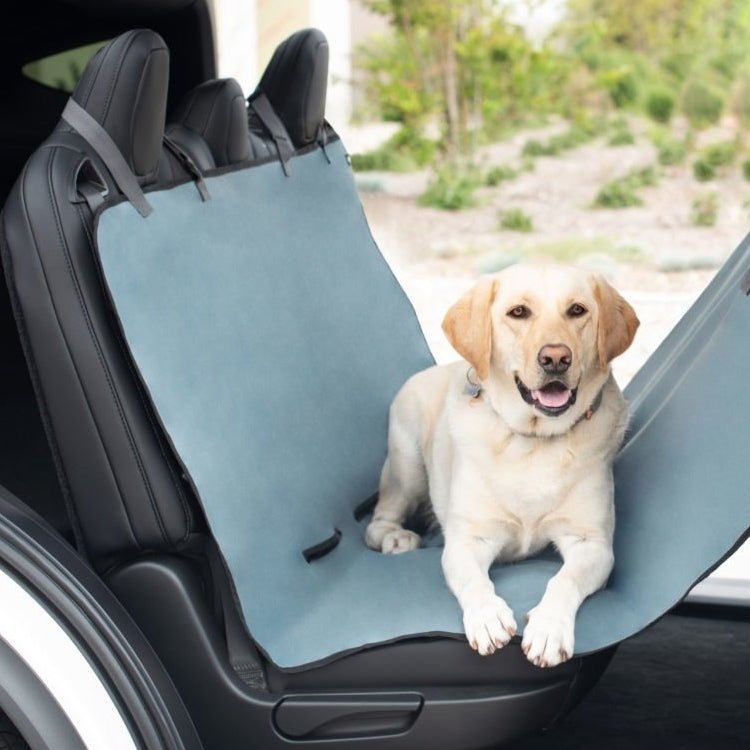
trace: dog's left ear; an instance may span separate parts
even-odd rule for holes
[[[441,326],[449,341],[456,351],[474,367],[480,380],[485,380],[489,374],[492,345],[492,328],[490,314],[490,308],[496,294],[498,282],[495,278],[484,278],[462,297],[448,310]]]
[[[594,276],[591,281],[594,295],[598,306],[599,316],[598,322],[597,343],[600,363],[603,368],[613,359],[626,350],[632,342],[640,322],[630,304],[605,280],[598,276]]]

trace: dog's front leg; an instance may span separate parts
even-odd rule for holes
[[[445,531],[445,544],[442,560],[443,570],[448,586],[456,597],[463,611],[463,620],[466,636],[472,648],[483,655],[488,655],[507,644],[518,629],[512,611],[504,600],[495,594],[494,585],[488,574],[489,567],[502,548],[502,542],[474,536],[467,530],[461,528],[460,521]]]
[[[522,642],[522,648],[530,662],[541,667],[553,667],[572,657],[574,647],[574,631],[576,614],[583,600],[605,584],[613,566],[613,555],[611,541],[600,537],[588,538],[570,533],[562,535],[554,540],[564,562],[557,574],[548,583],[544,595],[538,605],[529,612]]]

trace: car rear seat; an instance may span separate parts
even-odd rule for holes
[[[463,643],[436,637],[383,646],[299,673],[280,672],[263,660],[248,637],[233,602],[231,586],[216,555],[200,507],[156,419],[120,337],[92,251],[93,210],[106,197],[120,191],[96,152],[63,120],[29,160],[3,209],[0,243],[21,338],[80,548],[112,587],[153,642],[182,693],[207,747],[245,747],[253,735],[263,748],[279,740],[268,721],[283,694],[296,690],[390,690],[425,685],[458,692],[443,704],[444,718],[465,719],[468,711],[493,709],[493,721],[477,721],[475,737],[500,738],[549,719],[545,705],[559,711],[561,704],[536,698],[539,716],[516,710],[510,700],[514,685],[523,684],[539,697],[552,686],[568,705],[585,692],[612,655],[610,650],[543,672],[533,669],[516,648],[507,648],[491,659],[478,659]],[[169,54],[158,34],[140,29],[120,36],[101,50],[91,61],[72,97],[109,133],[145,191],[199,178],[199,171],[281,156],[284,137],[298,150],[324,140],[329,130],[323,118],[328,48],[320,32],[309,30],[292,37],[276,52],[246,111],[240,87],[232,80],[206,82],[191,92],[177,108],[164,128]],[[270,122],[253,102],[264,96],[278,117]],[[385,747],[381,740],[363,738],[363,747]],[[482,693],[483,709],[475,703],[477,690]]]

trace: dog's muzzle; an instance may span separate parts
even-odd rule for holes
[[[571,389],[560,380],[552,380],[539,389],[530,389],[516,376],[515,381],[520,394],[525,401],[547,416],[555,417],[561,415],[576,402],[577,388]]]

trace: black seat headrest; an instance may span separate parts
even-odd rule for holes
[[[284,124],[294,144],[298,149],[315,141],[324,118],[328,70],[329,53],[327,40],[321,31],[312,28],[299,31],[289,37],[277,47],[251,99],[259,93],[264,93],[275,111]]]
[[[71,97],[106,130],[135,174],[146,181],[154,177],[158,166],[164,130],[169,70],[169,52],[163,39],[154,31],[142,29],[130,31],[116,38],[97,52],[89,62]]]
[[[189,153],[199,168],[204,170],[240,162],[249,158],[250,150],[244,94],[238,82],[232,78],[204,82],[187,94],[170,118],[170,123],[167,127],[167,135]]]

